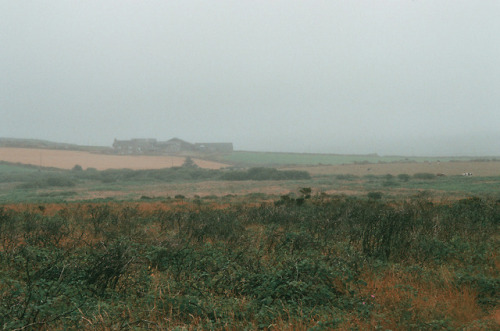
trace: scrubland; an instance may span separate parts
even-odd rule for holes
[[[397,175],[313,174],[303,170],[282,170],[263,168],[213,170],[188,167],[148,170],[100,170],[75,167],[71,170],[33,167],[3,163],[0,167],[0,323],[3,329],[84,330],[144,329],[287,330],[421,330],[491,330],[499,327],[500,201],[498,176],[439,176],[429,172],[401,173]]]
[[[375,329],[493,329],[498,327],[500,316],[498,301],[500,259],[498,229],[500,217],[500,202],[488,199],[468,198],[446,203],[435,203],[424,197],[401,201],[389,201],[341,196],[313,195],[305,187],[297,197],[284,196],[276,200],[247,202],[243,199],[175,199],[151,202],[100,202],[41,204],[5,204],[0,209],[0,272],[2,276],[0,291],[0,323],[4,329],[61,329],[76,328],[102,330],[113,329],[268,329],[272,330]]]

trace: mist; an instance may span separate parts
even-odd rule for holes
[[[176,137],[192,142],[232,142],[237,150],[356,154],[377,153],[381,155],[500,155],[500,41],[500,3],[496,1],[271,1],[96,1],[72,2],[55,0],[48,3],[25,1],[0,1],[0,89],[0,137],[31,138],[78,144],[110,146],[114,139],[149,138],[164,140]]]

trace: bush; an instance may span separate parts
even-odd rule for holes
[[[76,185],[74,181],[69,178],[63,177],[56,176],[52,177],[49,177],[46,182],[48,186],[61,187],[72,187]]]
[[[188,156],[187,158],[186,156],[184,163],[183,162],[182,167],[187,168],[196,168],[198,167],[196,163]]]
[[[235,171],[227,172],[221,175],[219,179],[226,180],[233,180],[237,181],[242,180],[295,180],[310,179],[311,177],[309,173],[305,171],[287,170],[278,170],[274,168],[258,167],[248,169],[247,171]]]
[[[340,174],[336,176],[336,179],[341,180],[351,181],[357,179],[358,177],[354,175],[350,174]]]
[[[410,175],[406,174],[400,174],[397,176],[400,181],[404,182],[408,182],[410,178]]]
[[[417,173],[412,176],[416,179],[428,180],[431,180],[436,178],[436,175],[431,173]]]
[[[76,185],[76,184],[72,178],[61,175],[50,175],[47,177],[28,179],[28,181],[24,183],[19,185],[19,188],[26,189],[38,189],[52,187],[72,187]]]
[[[116,203],[68,204],[56,214],[51,206],[35,204],[25,210],[0,205],[0,324],[3,329],[88,329],[90,324],[94,329],[223,329],[229,327],[236,329],[369,329],[375,327],[383,329],[478,329],[495,329],[489,313],[497,308],[500,285],[497,273],[497,239],[500,205],[497,201],[484,198],[472,198],[444,203],[432,203],[426,196],[381,202],[382,192],[369,192],[368,199],[331,195],[299,206],[295,198],[283,195],[281,204],[242,202],[241,197],[195,206],[171,200],[158,203]],[[304,200],[313,190],[304,186],[300,191]]]
[[[383,194],[380,192],[369,192],[367,195],[368,198],[371,199],[376,200],[380,200],[382,198]]]

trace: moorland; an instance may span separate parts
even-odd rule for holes
[[[63,167],[40,165],[36,158],[40,151],[36,150],[35,159],[30,166],[11,159],[0,163],[0,323],[3,329],[207,329],[329,330],[404,329],[496,329],[500,322],[499,287],[500,162],[493,158],[413,158],[403,157],[310,155],[238,152],[224,155],[196,156],[166,167],[127,169],[125,161],[116,169],[83,166],[77,163]],[[218,167],[204,167],[202,161],[225,165]],[[474,176],[462,176],[462,172],[472,172]]]

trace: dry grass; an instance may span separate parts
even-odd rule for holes
[[[343,325],[342,329],[360,328],[365,329],[374,329],[379,328],[395,330],[402,328],[401,316],[405,316],[405,325],[421,323],[423,328],[426,324],[434,323],[448,319],[452,327],[458,327],[471,324],[471,329],[484,329],[481,327],[477,328],[473,325],[492,325],[498,322],[499,313],[498,309],[490,313],[485,311],[478,305],[477,294],[474,290],[467,286],[455,287],[452,281],[453,275],[451,271],[442,267],[437,273],[438,281],[427,280],[411,273],[398,271],[390,270],[381,275],[367,272],[364,277],[368,284],[362,291],[366,299],[366,304],[371,306],[373,312],[369,321],[353,318]]]
[[[391,175],[406,174],[413,175],[416,173],[424,173],[443,174],[447,176],[456,175],[460,175],[466,172],[470,172],[477,176],[496,176],[500,175],[500,161],[479,162],[465,161],[459,162],[439,162],[407,163],[393,163],[371,164],[352,164],[324,166],[302,166],[285,168],[291,170],[307,170],[311,175],[340,174],[352,174],[358,176],[371,175],[378,175],[393,174]]]

